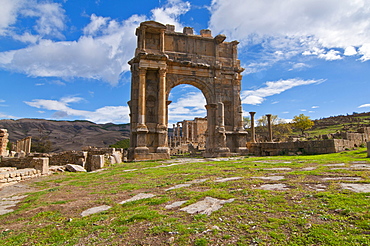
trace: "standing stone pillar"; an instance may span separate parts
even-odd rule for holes
[[[159,84],[158,103],[158,121],[159,127],[163,127],[166,128],[166,123],[167,125],[166,118],[166,73],[166,69],[159,69]]]
[[[215,153],[216,151],[217,155],[225,155],[225,153],[229,153],[231,151],[230,150],[226,145],[226,136],[224,120],[224,104],[221,102],[219,102],[217,106],[218,116],[218,125],[217,130],[215,134],[216,140]]]
[[[146,72],[147,72],[146,68],[139,68],[139,82],[138,101],[138,128],[147,128],[145,124],[145,120],[146,96]]]
[[[29,154],[31,151],[31,139],[32,139],[31,137],[27,137],[25,140],[25,150],[24,150],[26,154]]]
[[[272,127],[271,116],[273,115],[269,114],[266,114],[268,122],[268,126],[269,138],[269,142],[272,142],[273,140],[272,131]]]
[[[251,117],[251,136],[252,134],[251,142],[254,143],[256,142],[255,133],[254,117],[256,112],[249,112]]]
[[[367,142],[367,157],[370,158],[370,142]]]
[[[205,157],[210,157],[214,156],[214,152],[217,145],[215,142],[216,120],[216,114],[217,104],[208,104],[205,106],[207,110],[207,123],[206,142],[206,146]]]
[[[225,126],[224,121],[225,123],[224,118],[224,104],[221,102],[219,102],[218,105],[219,124],[219,128],[223,128],[223,130]]]
[[[157,128],[158,138],[158,146],[156,152],[159,153],[169,153],[168,143],[167,138],[167,131],[166,110],[167,105],[166,96],[166,69],[159,69],[159,78],[158,105],[158,124]]]
[[[138,154],[147,154],[149,151],[149,149],[146,145],[148,129],[145,123],[146,95],[146,68],[139,68],[139,81],[138,102],[138,125],[136,130],[137,134],[137,146],[135,149],[135,153]]]
[[[188,121],[184,121],[183,128],[185,129],[182,131],[185,131],[185,142],[188,143],[189,141],[189,136],[190,134],[189,135],[190,130],[189,127],[190,123],[189,125],[190,122]]]
[[[195,140],[195,135],[194,137],[195,131],[195,121],[191,121],[190,123],[191,129],[191,142],[193,143]]]
[[[181,135],[180,122],[177,122],[177,133],[179,147],[181,144]]]

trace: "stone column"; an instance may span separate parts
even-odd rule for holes
[[[146,93],[146,68],[139,68],[139,82],[138,101],[138,127],[141,128],[146,128],[145,121],[145,117],[146,99],[145,101]]]
[[[215,141],[216,120],[216,116],[217,104],[208,104],[205,106],[207,110],[207,127],[206,146],[206,156],[207,154],[210,158],[214,152],[216,146]]]
[[[224,123],[224,104],[221,102],[219,102],[218,105],[218,110],[219,122],[219,126],[220,128],[224,128],[225,124]]]
[[[31,137],[27,137],[25,140],[25,150],[24,150],[26,154],[29,154],[31,151]]]
[[[145,116],[146,112],[146,78],[146,68],[139,68],[139,81],[138,102],[138,123],[136,131],[137,135],[137,146],[135,149],[135,153],[140,156],[141,155],[145,155],[149,153],[149,148],[146,146],[147,142],[147,137],[148,129],[147,129]]]
[[[181,144],[181,135],[180,122],[177,122],[177,130],[178,142],[180,146]]]
[[[195,121],[191,121],[190,123],[191,129],[191,142],[193,143],[195,140],[195,135],[194,137],[195,131]]]
[[[165,129],[167,124],[166,119],[166,74],[166,69],[159,69],[159,84],[158,103],[158,120],[159,126],[163,128],[164,127]]]
[[[218,116],[219,121],[218,124],[219,124],[217,130],[215,134],[216,140],[217,141],[215,144],[215,152],[217,152],[219,156],[220,155],[226,155],[224,154],[230,152],[230,150],[226,145],[226,136],[224,122],[224,104],[221,102],[219,102],[217,106]]]
[[[256,112],[249,112],[251,117],[251,136],[252,134],[251,142],[254,143],[256,142],[255,136],[255,132],[254,117]]]
[[[158,138],[158,146],[156,152],[159,153],[169,153],[167,134],[166,108],[167,104],[166,97],[166,69],[161,68],[159,71],[158,102],[158,124],[157,128]]]
[[[266,114],[268,122],[269,139],[269,142],[272,142],[273,140],[272,131],[272,127],[271,116],[273,115],[269,114]]]
[[[370,158],[370,142],[367,142],[367,157]]]
[[[189,121],[183,121],[183,135],[185,143],[188,143],[189,141]]]

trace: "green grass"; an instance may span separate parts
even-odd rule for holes
[[[333,154],[319,155],[267,157],[253,157],[214,162],[200,162],[196,160],[168,167],[152,168],[165,164],[158,162],[139,162],[114,165],[99,173],[65,173],[46,177],[28,182],[40,191],[31,193],[19,204],[14,212],[0,216],[0,245],[168,245],[167,240],[173,236],[175,245],[370,245],[370,193],[357,193],[341,189],[339,183],[370,183],[369,170],[356,171],[342,169],[334,170],[326,164],[344,163],[345,167],[350,167],[351,163],[360,161],[370,163],[370,159],[366,157],[366,150],[362,149]],[[208,196],[220,199],[236,199],[231,203],[224,204],[222,208],[208,216],[200,214],[191,215],[176,209],[166,210],[164,206],[175,201],[187,200],[183,207],[203,199]],[[255,189],[261,184],[283,183],[292,188],[286,191],[274,191]],[[113,206],[110,210],[84,217],[79,216],[81,212],[89,208],[102,205]],[[131,202],[120,205],[120,202],[142,192],[156,194],[154,198]],[[208,179],[202,183],[193,184],[189,187],[165,191],[165,189],[197,179]],[[338,176],[361,177],[360,181],[329,180],[324,182],[320,178]],[[251,178],[272,175],[280,175],[286,177],[280,181],[269,181]],[[326,184],[326,191],[317,191],[307,188],[307,184]],[[217,178],[242,177],[242,179],[221,183],[214,182]],[[276,170],[266,170],[279,167],[292,168],[286,171]],[[303,167],[316,167],[316,170],[304,171]],[[130,169],[139,169],[135,171],[125,172]]]

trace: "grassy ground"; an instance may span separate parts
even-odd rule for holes
[[[338,169],[325,165],[343,163],[345,169],[354,163],[370,161],[366,156],[366,148],[353,151],[323,155],[279,157],[249,157],[230,160],[200,162],[196,159],[166,167],[150,168],[177,162],[143,162],[118,164],[96,173],[63,173],[28,181],[29,185],[36,187],[39,191],[30,193],[26,199],[20,203],[14,212],[0,216],[0,245],[199,245],[370,245],[370,193],[357,193],[341,188],[339,183],[370,183],[370,170]],[[235,198],[234,202],[226,204],[219,210],[208,216],[200,214],[192,215],[177,209],[166,210],[164,206],[180,200],[189,200],[181,208],[203,199],[208,196],[220,199]],[[100,205],[112,205],[110,210],[85,217],[79,216],[82,211]],[[131,202],[122,205],[117,203],[143,192],[155,194],[154,198]],[[262,184],[286,184],[289,190],[284,191],[274,191],[258,189]],[[206,177],[207,181],[179,189],[165,191],[168,187]],[[268,181],[254,177],[284,175],[283,181]],[[242,179],[221,183],[214,182],[215,178],[242,177]],[[323,180],[328,177],[358,177],[360,181],[351,181],[331,179]],[[326,187],[324,191],[317,191],[308,187],[316,185],[322,185]],[[287,168],[280,171],[272,168]]]

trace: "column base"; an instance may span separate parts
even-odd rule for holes
[[[170,151],[169,147],[157,147],[156,152],[157,153],[165,153],[169,154],[170,152]]]

